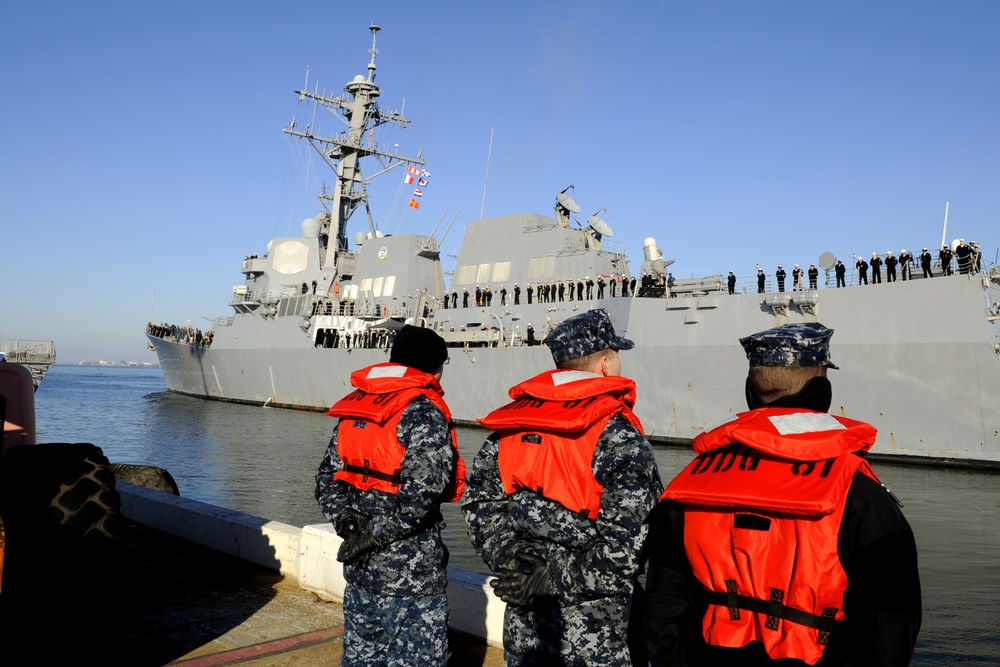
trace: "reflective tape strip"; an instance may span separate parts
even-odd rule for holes
[[[407,369],[407,366],[397,365],[392,366],[380,366],[371,369],[365,379],[373,379],[390,377],[395,378],[403,377]]]
[[[781,436],[794,434],[809,433],[836,430],[845,430],[847,427],[828,414],[822,413],[796,413],[788,415],[770,416],[769,420]]]
[[[600,376],[594,373],[583,371],[572,371],[564,371],[556,373],[551,376],[554,386],[560,386],[572,382],[587,379],[592,379]]]

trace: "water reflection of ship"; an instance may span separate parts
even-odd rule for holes
[[[568,187],[556,196],[553,215],[522,213],[468,222],[449,289],[441,263],[440,239],[432,233],[385,235],[376,228],[369,205],[368,186],[373,178],[393,171],[425,173],[423,156],[405,157],[371,138],[381,125],[407,126],[401,112],[382,110],[376,78],[375,26],[367,75],[358,75],[345,86],[346,95],[333,97],[302,90],[298,97],[331,112],[348,130],[324,136],[314,120],[302,129],[293,121],[283,132],[319,152],[336,173],[336,186],[320,194],[322,212],[302,223],[300,237],[274,237],[263,256],[247,256],[229,302],[233,314],[214,319],[212,345],[190,345],[146,330],[171,391],[212,399],[323,411],[347,391],[350,371],[386,359],[387,333],[409,323],[435,328],[454,350],[443,382],[452,412],[459,421],[471,422],[505,401],[507,388],[550,364],[546,349],[525,344],[529,322],[539,339],[563,319],[590,308],[606,308],[616,328],[637,343],[622,361],[640,390],[637,413],[652,439],[685,440],[744,408],[745,358],[737,338],[781,323],[819,320],[834,329],[833,354],[839,367],[834,384],[834,409],[843,415],[871,422],[880,430],[874,454],[937,460],[955,459],[1000,464],[1000,336],[997,323],[1000,282],[997,272],[898,282],[879,286],[728,295],[723,276],[675,281],[668,299],[661,277],[669,263],[652,238],[645,240],[641,276],[656,277],[646,289],[622,290],[619,281],[633,278],[624,249],[609,240],[614,233],[598,212],[581,222],[575,216],[581,209]],[[603,297],[567,290],[574,298],[537,299],[538,287],[580,284],[587,279],[610,284]],[[477,287],[508,291],[507,302],[462,306],[463,295]],[[348,242],[348,220],[364,204],[367,227]],[[526,292],[514,304],[514,285]],[[527,286],[537,293],[528,304]]]

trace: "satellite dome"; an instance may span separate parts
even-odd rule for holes
[[[355,244],[359,246],[363,245],[367,239],[367,235],[364,231],[360,231],[355,234]]]
[[[356,83],[362,83],[366,81],[366,79],[364,75],[358,74],[353,78],[353,82]]]
[[[301,234],[303,238],[316,238],[319,236],[320,224],[316,219],[311,217],[303,220],[301,224]]]

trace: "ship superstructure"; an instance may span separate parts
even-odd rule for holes
[[[653,238],[645,240],[641,275],[655,278],[646,283],[631,274],[625,250],[612,242],[613,231],[596,213],[581,221],[572,185],[556,195],[552,215],[522,213],[468,222],[450,284],[445,281],[438,240],[432,235],[384,235],[376,229],[368,204],[367,184],[381,174],[424,167],[422,154],[409,158],[382,150],[370,137],[381,124],[407,125],[401,113],[381,111],[375,76],[377,26],[373,26],[368,74],[354,77],[340,98],[299,91],[299,96],[335,113],[347,125],[344,133],[325,137],[294,123],[284,132],[313,146],[337,176],[333,189],[320,195],[323,211],[303,222],[300,237],[271,239],[264,255],[248,257],[242,265],[243,282],[235,287],[229,304],[232,313],[214,320],[212,335],[200,337],[151,324],[147,331],[171,391],[210,399],[323,411],[348,391],[351,371],[387,359],[393,332],[407,323],[437,330],[453,349],[443,383],[451,411],[458,421],[472,422],[506,401],[507,388],[552,364],[546,347],[532,343],[565,318],[592,308],[606,308],[617,329],[637,343],[623,358],[623,372],[638,382],[637,412],[648,434],[655,439],[682,441],[744,409],[746,362],[738,338],[786,322],[821,321],[835,330],[831,353],[841,370],[833,372],[834,412],[874,424],[880,431],[873,453],[935,460],[952,459],[1000,464],[1000,273],[994,268],[932,279],[914,279],[873,287],[728,294],[721,275],[677,282],[669,289],[661,283],[668,265]],[[348,239],[348,220],[364,205],[368,229]]]

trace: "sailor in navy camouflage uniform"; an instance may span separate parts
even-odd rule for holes
[[[374,490],[363,491],[333,479],[344,466],[338,451],[338,422],[316,476],[316,496],[324,514],[345,541],[337,560],[343,560],[346,583],[344,602],[345,619],[343,665],[445,665],[448,651],[447,550],[440,535],[443,522],[440,510],[443,491],[453,478],[455,462],[448,423],[442,410],[420,395],[406,406],[396,428],[397,439],[405,448],[400,471],[403,480],[395,495]],[[443,340],[431,330],[404,326],[394,341],[390,361],[440,377],[448,352]],[[371,517],[366,529],[358,535],[355,516]]]
[[[501,434],[498,430],[487,439],[474,462],[462,504],[474,548],[499,579],[491,581],[497,595],[507,602],[504,624],[504,644],[507,666],[540,665],[577,665],[626,666],[631,664],[626,638],[633,588],[646,529],[644,521],[662,489],[649,442],[621,412],[610,418],[599,437],[591,463],[592,475],[602,487],[599,512],[592,519],[526,488],[506,494],[498,462]],[[565,321],[551,332],[546,340],[557,366],[611,349],[614,367],[603,375],[620,375],[617,350],[631,349],[635,343],[616,335],[605,310],[593,310]],[[524,563],[524,549],[535,554],[531,565]],[[597,361],[597,374],[580,373],[601,380],[601,361]]]

